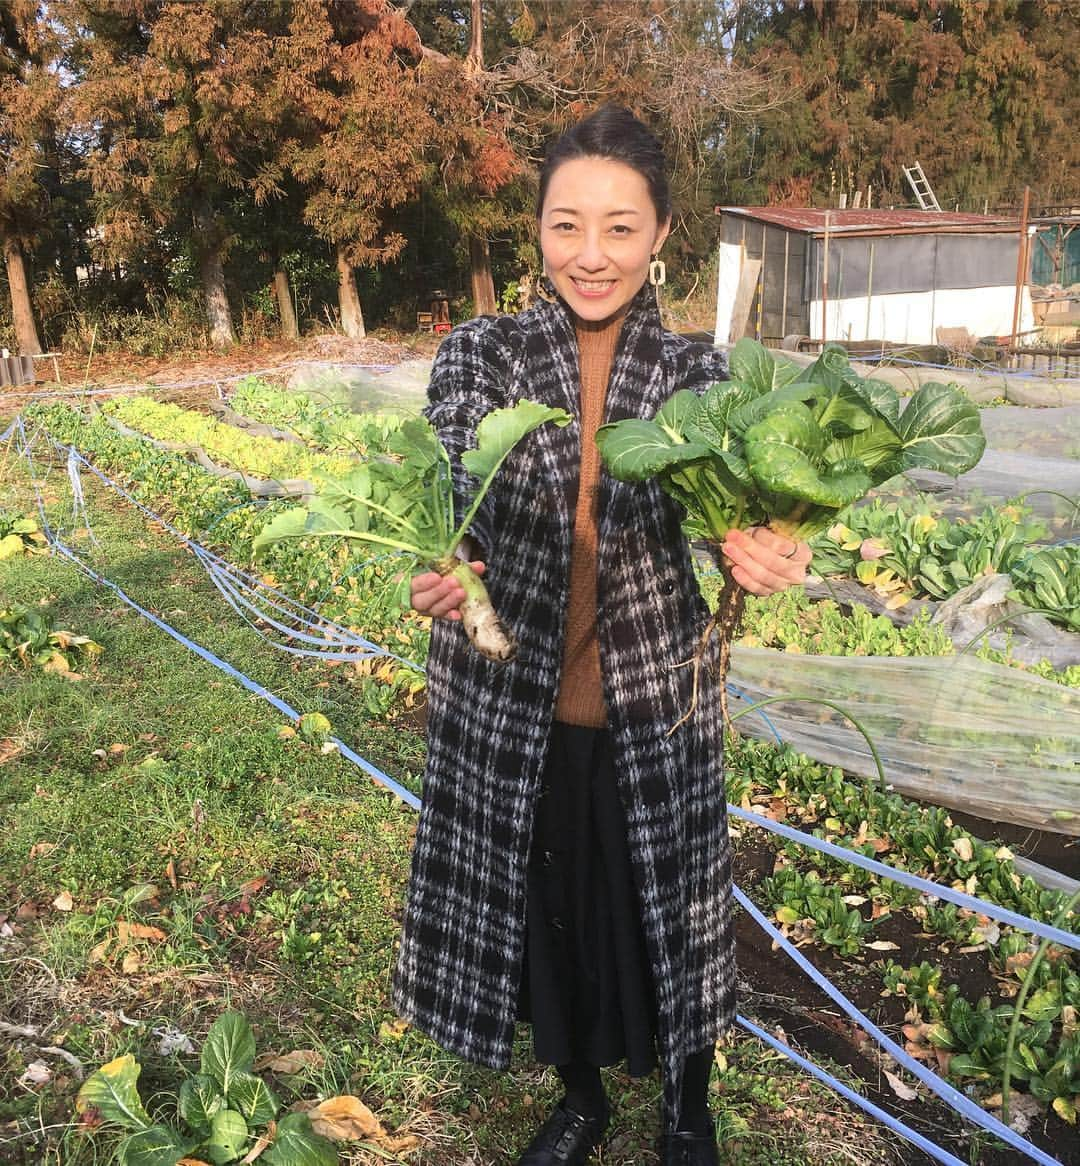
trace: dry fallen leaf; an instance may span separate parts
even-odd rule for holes
[[[971,839],[965,836],[961,836],[953,840],[952,844],[952,848],[962,861],[969,862],[973,860],[973,847]]]
[[[865,944],[869,949],[877,951],[893,951],[900,950],[899,945],[890,941],[880,940]]]
[[[53,905],[57,910],[67,912],[72,910],[74,905],[72,895],[66,890],[60,893],[53,901]]]
[[[29,858],[32,860],[43,855],[48,855],[57,849],[57,844],[52,842],[42,841],[32,845],[29,852]]]
[[[896,1096],[902,1100],[907,1101],[915,1100],[918,1096],[917,1091],[904,1083],[898,1076],[891,1072],[885,1071],[884,1075],[890,1087]]]
[[[132,939],[143,939],[162,940],[166,939],[166,933],[160,929],[152,926],[127,922],[122,920],[117,922],[117,933],[121,944],[127,944]]]
[[[139,970],[142,965],[142,961],[138,954],[134,951],[130,951],[124,955],[122,963],[122,970],[125,975],[129,975],[134,973]]]
[[[381,1140],[386,1137],[386,1132],[371,1110],[355,1096],[343,1095],[325,1100],[307,1111],[315,1132],[335,1141],[360,1140],[373,1137]]]
[[[296,1074],[307,1068],[321,1068],[325,1062],[324,1055],[313,1049],[302,1049],[280,1054],[269,1053],[257,1058],[253,1067],[257,1071],[268,1069],[279,1074]]]
[[[386,1138],[382,1145],[392,1154],[399,1154],[416,1148],[421,1144],[419,1138],[414,1135],[404,1135],[400,1136]]]
[[[380,1026],[380,1037],[399,1040],[410,1027],[408,1022],[400,1018],[397,1018],[392,1021],[384,1021]]]
[[[242,897],[248,898],[257,893],[265,886],[268,881],[268,876],[263,875],[249,880],[240,885],[239,890]]]
[[[94,963],[105,960],[114,942],[113,936],[108,936],[92,948],[89,954],[89,962]]]
[[[18,1080],[18,1084],[31,1088],[47,1085],[52,1079],[52,1072],[46,1063],[39,1060],[30,1063],[22,1075]]]
[[[109,754],[118,755],[130,750],[130,744],[118,743],[111,744],[108,750]]]
[[[276,1127],[275,1123],[271,1123],[271,1129],[267,1132],[261,1135],[255,1142],[247,1154],[241,1160],[241,1166],[249,1166],[273,1143],[273,1132]]]

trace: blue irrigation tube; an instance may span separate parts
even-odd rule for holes
[[[66,453],[88,469],[106,485],[192,550],[212,579],[239,614],[250,623],[223,588],[215,571],[220,570],[232,579],[249,581],[247,590],[253,593],[264,591],[282,600],[296,610],[290,610],[264,597],[262,602],[300,624],[323,633],[318,637],[312,637],[294,628],[283,627],[244,597],[240,599],[256,616],[294,638],[314,644],[326,644],[327,651],[306,651],[275,642],[256,628],[257,632],[274,647],[293,654],[322,656],[326,658],[347,661],[379,655],[391,658],[422,673],[424,669],[417,663],[357,636],[348,629],[322,617],[314,610],[230,563],[181,531],[161,516],[147,507],[87,459],[72,446],[66,446],[49,439],[57,452]],[[242,588],[238,582],[231,589],[234,595],[242,596]],[[361,651],[345,652],[340,650],[344,646],[353,646]]]
[[[922,1065],[887,1035],[863,1013],[838,989],[771,923],[754,903],[736,886],[733,891],[736,900],[766,933],[774,943],[782,949],[813,982],[902,1066],[960,1114],[1045,1166],[1061,1166],[1057,1162],[1002,1122],[986,1112],[940,1076]]]
[[[855,851],[842,847],[736,806],[728,804],[729,815],[754,824],[797,843],[924,893],[950,902],[1019,929],[1033,933],[1069,949],[1080,951],[1080,936],[969,895],[871,859]]]
[[[937,1160],[950,1166],[968,1166],[965,1162],[941,1148],[882,1109],[759,1026],[738,1013],[735,1020],[740,1026],[766,1044],[827,1085],[847,1100]]]
[[[814,981],[915,1075],[961,1113],[1045,1166],[1060,1166],[1059,1162],[1011,1131],[908,1056],[850,1002],[781,935],[737,887],[734,896]],[[1050,938],[1067,946],[1079,947],[1075,937],[995,906],[874,862],[860,855],[730,805],[729,812],[782,835],[868,869],[879,868],[889,878],[925,889],[941,897],[972,904],[985,914],[1007,917],[1003,920]],[[43,500],[35,484],[38,507],[43,519],[43,528],[53,548],[92,580],[112,590],[122,601],[167,634],[291,718],[298,719],[300,715],[280,698],[134,601],[119,586],[91,568],[55,536],[45,518]],[[947,1166],[965,1164],[869,1101],[747,1019],[737,1015],[737,1023],[881,1122]],[[416,811],[421,807],[418,798],[338,739],[332,738],[342,755]],[[28,445],[25,452],[33,474],[33,464]],[[10,427],[0,439],[7,439],[14,427]]]

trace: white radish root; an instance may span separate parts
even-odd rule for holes
[[[469,564],[455,558],[438,561],[436,568],[441,575],[453,577],[465,591],[466,598],[460,606],[463,627],[474,648],[487,659],[500,663],[507,663],[515,658],[518,646],[515,637],[496,613],[482,579],[474,572]]]

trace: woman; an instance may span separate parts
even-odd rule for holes
[[[624,1060],[634,1076],[651,1071],[658,1048],[665,1086],[661,1160],[670,1166],[719,1161],[706,1096],[713,1046],[735,1011],[730,879],[717,692],[707,686],[695,717],[669,735],[690,700],[691,658],[706,617],[676,507],[654,483],[621,484],[602,472],[593,436],[600,422],[650,415],[678,388],[702,390],[726,375],[722,354],[663,331],[649,274],[670,227],[671,207],[662,149],[651,133],[626,110],[605,107],[572,129],[550,151],[541,174],[537,226],[552,298],[517,316],[478,318],[456,329],[443,345],[433,368],[428,415],[454,457],[474,443],[475,426],[486,413],[525,397],[563,408],[575,418],[567,427],[542,426],[507,459],[472,528],[476,571],[485,571],[493,602],[521,642],[517,660],[499,667],[471,650],[457,622],[463,594],[453,581],[428,573],[413,578],[412,605],[435,618],[429,662],[429,755],[395,988],[398,1011],[447,1048],[472,1061],[507,1067],[515,1018],[531,1019],[537,1060],[556,1065],[567,1093],[518,1160],[520,1166],[583,1164],[604,1136],[610,1115],[598,1067]],[[724,547],[740,583],[762,596],[803,580],[810,549],[762,530],[731,533]],[[462,501],[469,493],[468,477],[457,467]]]

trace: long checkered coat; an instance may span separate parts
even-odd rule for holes
[[[474,430],[485,413],[525,397],[563,408],[576,419],[564,429],[545,424],[522,442],[505,462],[472,528],[494,605],[521,642],[517,659],[507,666],[490,663],[471,648],[459,624],[435,620],[429,662],[428,759],[395,985],[396,1009],[443,1046],[469,1060],[500,1068],[509,1063],[523,950],[527,864],[533,819],[559,681],[579,457],[579,368],[572,316],[560,300],[511,317],[483,317],[456,328],[440,349],[432,374],[428,415],[454,456],[475,443]],[[654,483],[620,483],[603,474],[599,501],[598,628],[604,687],[647,945],[658,995],[659,1036],[667,1104],[675,1110],[683,1057],[711,1044],[734,1017],[734,970],[729,853],[722,772],[722,736],[715,687],[707,681],[697,715],[669,736],[690,700],[691,668],[677,666],[692,657],[707,614],[695,582],[677,508]],[[720,353],[662,330],[652,289],[647,283],[630,306],[615,354],[604,420],[651,416],[677,388],[704,389],[727,373]],[[461,470],[460,496],[468,496],[469,482]]]

